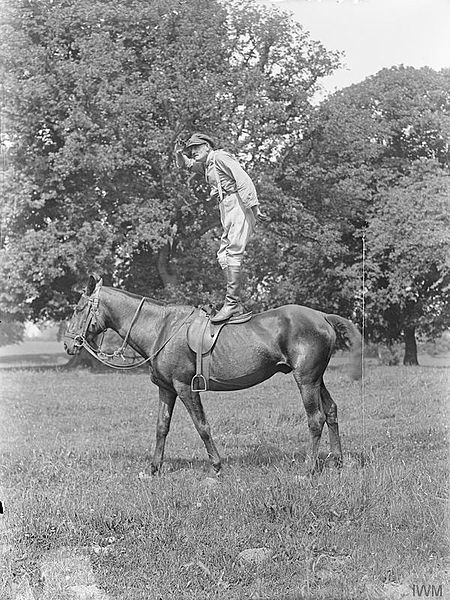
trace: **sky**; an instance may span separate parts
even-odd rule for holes
[[[329,50],[342,50],[346,53],[343,62],[347,66],[322,81],[326,91],[331,92],[360,81],[384,68],[400,64],[416,67],[429,66],[437,70],[450,66],[450,0],[257,0],[261,3],[273,5],[293,13],[294,18],[300,22],[306,30],[310,32],[312,38],[321,42]]]

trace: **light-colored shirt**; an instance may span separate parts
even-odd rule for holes
[[[250,208],[259,204],[256,189],[250,177],[242,167],[238,161],[234,156],[223,150],[211,150],[206,160],[204,173],[206,180],[211,188],[211,197],[216,197],[220,200],[220,195],[224,196],[233,193],[237,193],[242,203],[245,207]],[[198,172],[199,170],[199,164],[195,160],[184,157],[185,165],[192,170]],[[221,191],[220,194],[217,178],[219,178]]]

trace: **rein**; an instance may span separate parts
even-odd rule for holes
[[[121,346],[111,354],[104,353],[101,349],[97,350],[90,345],[84,334],[76,336],[80,341],[79,345],[84,348],[101,363],[109,367],[119,370],[129,370],[140,367],[146,363],[153,360],[168,343],[181,329],[191,316],[195,310],[195,308],[193,308],[186,318],[182,320],[180,324],[177,328],[161,345],[153,354],[140,362],[129,365],[116,365],[104,359],[120,357],[125,361],[124,351],[129,344],[128,341],[131,331],[147,298],[143,296],[135,313]],[[94,315],[96,311],[96,308],[94,304]]]

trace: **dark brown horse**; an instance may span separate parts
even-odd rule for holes
[[[287,305],[252,316],[250,321],[237,325],[224,326],[216,343],[210,369],[211,389],[215,391],[244,389],[262,382],[278,372],[292,373],[299,388],[305,408],[312,442],[311,459],[311,470],[316,469],[319,444],[325,421],[329,430],[330,454],[338,467],[342,464],[342,454],[338,426],[336,405],[325,386],[323,376],[336,342],[336,332],[341,333],[352,349],[353,369],[359,371],[361,337],[356,327],[348,320],[336,315],[329,315],[300,305]],[[209,424],[205,416],[199,393],[191,391],[191,381],[196,371],[195,356],[187,342],[186,330],[196,313],[192,307],[160,304],[155,301],[114,288],[102,286],[102,282],[91,276],[85,292],[76,307],[65,337],[65,349],[70,354],[75,354],[84,346],[92,349],[92,342],[98,334],[109,328],[115,330],[124,341],[123,347],[128,344],[149,363],[153,382],[159,387],[159,408],[156,435],[156,445],[151,468],[152,473],[156,473],[162,465],[165,444],[176,399],[180,398],[189,413],[204,444],[213,467],[218,474],[221,468],[221,459],[211,436]]]

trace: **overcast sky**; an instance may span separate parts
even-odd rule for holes
[[[295,18],[311,33],[311,37],[322,42],[328,50],[344,50],[346,69],[340,70],[323,82],[328,92],[360,81],[385,67],[401,64],[418,68],[427,65],[437,70],[450,66],[450,0],[257,0],[262,3],[275,5],[293,13]]]

